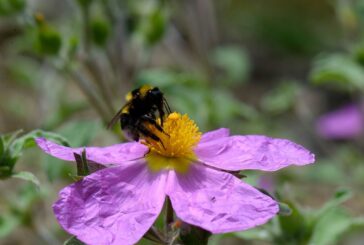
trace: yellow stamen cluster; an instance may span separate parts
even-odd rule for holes
[[[161,132],[151,125],[149,125],[149,130],[158,137],[162,141],[155,141],[149,137],[145,138],[145,144],[149,147],[150,151],[146,156],[148,164],[151,170],[156,171],[167,168],[168,169],[174,169],[179,172],[186,172],[191,162],[196,159],[193,149],[201,139],[201,133],[194,121],[190,119],[187,115],[182,115],[175,112],[170,114],[169,114],[163,124],[163,132]]]

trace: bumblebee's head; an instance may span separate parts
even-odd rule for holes
[[[158,87],[155,87],[150,89],[146,92],[145,99],[146,100],[154,104],[158,105],[163,103],[163,94],[159,89]]]
[[[149,85],[144,85],[130,92],[126,95],[126,101],[129,101],[135,99],[140,99],[144,101],[148,101],[155,104],[163,100],[163,94],[159,89],[158,87],[153,87]]]
[[[149,91],[153,89],[154,88],[149,85],[144,85],[138,88],[133,90],[126,94],[126,98],[125,96],[126,101],[130,101],[137,98],[142,99],[147,95]]]

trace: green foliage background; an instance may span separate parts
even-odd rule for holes
[[[231,0],[222,1],[122,0],[0,0],[0,244],[61,244],[70,237],[58,225],[50,209],[59,189],[74,181],[76,167],[45,155],[34,144],[34,137],[43,136],[62,144],[71,146],[98,145],[103,146],[124,140],[120,130],[107,131],[105,125],[124,102],[124,95],[130,90],[144,84],[158,86],[164,93],[173,109],[190,115],[204,131],[226,126],[235,134],[261,134],[293,140],[314,152],[318,158],[316,164],[300,168],[291,167],[275,173],[245,172],[246,181],[257,186],[268,179],[270,191],[283,203],[282,214],[265,225],[249,231],[211,236],[209,244],[306,244],[319,245],[364,243],[364,195],[361,190],[364,186],[364,142],[361,135],[353,139],[340,141],[322,139],[315,130],[315,124],[319,116],[342,105],[362,102],[364,90],[364,0],[279,0],[263,1]],[[150,244],[146,239],[140,244]]]

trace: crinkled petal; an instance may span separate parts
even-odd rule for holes
[[[229,173],[223,172],[209,168],[200,164],[194,164],[191,168],[188,174],[179,174],[175,172],[170,172],[168,178],[166,191],[171,200],[173,208],[179,218],[187,223],[198,226],[213,233],[221,233],[245,230],[265,223],[275,215],[278,211],[278,205],[272,198],[263,194],[259,191],[243,182]]]
[[[227,128],[221,128],[216,130],[210,131],[208,132],[203,134],[201,138],[200,143],[207,142],[214,140],[220,139],[226,137],[228,137],[230,134],[230,130]]]
[[[91,245],[127,244],[134,244],[143,236],[152,225],[158,216],[162,208],[165,197],[165,190],[166,176],[164,172],[156,173],[150,173],[144,162],[123,167],[106,168],[86,177],[82,180],[64,188],[59,195],[59,199],[53,206],[56,217],[63,228],[68,232],[74,235],[79,239],[84,242]]]
[[[137,159],[142,158],[148,149],[145,145],[135,142],[131,142],[113,145],[105,147],[86,147],[72,148],[60,145],[57,144],[44,138],[37,138],[36,142],[41,149],[46,153],[52,156],[63,160],[70,161],[75,161],[74,153],[81,154],[84,149],[86,150],[86,158],[91,161],[101,164],[107,165],[108,164],[119,164],[129,160],[133,160]]]
[[[274,171],[292,165],[306,165],[314,162],[314,155],[305,148],[286,139],[277,139],[264,136],[250,135],[246,136],[232,136],[209,142],[201,143],[195,148],[195,152],[199,161],[211,166],[222,169],[234,171],[238,170],[251,169],[270,171]]]

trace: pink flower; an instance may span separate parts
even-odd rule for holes
[[[103,147],[69,148],[54,143],[43,138],[36,139],[38,144],[47,154],[68,161],[74,161],[74,153],[80,154],[84,148],[88,160],[111,167],[100,170],[61,190],[58,201],[53,206],[56,217],[63,228],[87,244],[134,244],[149,230],[161,211],[166,195],[170,198],[175,214],[184,222],[201,227],[213,233],[221,233],[245,230],[265,223],[278,213],[278,205],[276,201],[223,170],[232,171],[244,169],[254,169],[266,171],[274,171],[292,165],[306,165],[314,162],[314,155],[301,146],[284,139],[275,139],[264,136],[251,135],[247,136],[229,136],[229,129],[219,129],[201,135],[195,123],[185,115],[173,113],[167,117],[163,127],[168,136],[155,131],[162,140],[163,144],[155,141],[126,143]]]
[[[319,135],[324,138],[331,139],[350,139],[358,136],[363,133],[364,125],[363,114],[359,105],[355,104],[351,104],[340,108],[337,110],[326,114],[320,117],[317,122],[316,129]]]

